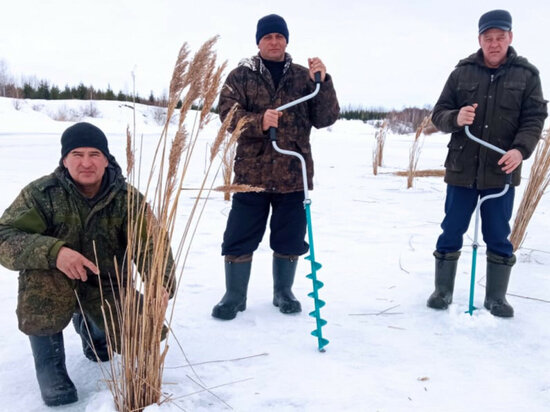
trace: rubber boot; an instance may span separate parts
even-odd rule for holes
[[[43,400],[47,406],[55,406],[73,403],[78,400],[77,392],[75,386],[68,376],[65,364],[65,357],[63,337],[62,331],[56,334],[48,336],[29,336],[30,341],[35,364],[36,374]]]
[[[488,252],[487,257],[486,284],[486,295],[484,303],[485,308],[489,310],[493,316],[509,318],[514,316],[514,308],[506,301],[506,295],[512,267],[515,263],[516,259],[514,255],[508,258],[504,257]]]
[[[73,314],[72,322],[76,332],[80,335],[82,342],[83,354],[90,360],[96,362],[100,361],[102,362],[106,362],[110,360],[105,332],[98,327],[88,316],[84,316],[81,312]]]
[[[434,252],[435,260],[435,291],[430,296],[427,301],[427,306],[434,309],[447,309],[452,302],[457,265],[460,254],[460,252],[454,252],[443,254],[436,251]]]
[[[247,292],[251,269],[252,259],[252,254],[240,256],[225,256],[225,269],[226,291],[222,299],[213,309],[212,316],[219,319],[226,320],[234,319],[239,311],[244,311],[246,307]]]
[[[298,256],[290,256],[275,254],[273,256],[273,269],[274,293],[273,302],[274,306],[279,307],[280,312],[287,314],[301,312],[301,305],[294,295],[291,290],[294,281],[298,260]]]

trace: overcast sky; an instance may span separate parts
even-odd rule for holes
[[[546,99],[550,98],[550,69],[549,34],[550,2],[545,0],[454,1],[436,0],[333,0],[281,0],[277,1],[217,0],[152,0],[5,0],[1,4],[0,56],[8,65],[9,71],[19,79],[21,75],[33,75],[61,86],[81,83],[103,89],[110,85],[113,90],[132,91],[132,70],[136,77],[136,87],[141,96],[147,97],[152,89],[157,96],[167,89],[177,53],[185,41],[194,52],[207,39],[217,34],[221,36],[216,47],[220,61],[227,60],[230,68],[234,68],[240,59],[257,53],[255,34],[257,20],[266,14],[277,13],[284,17],[289,27],[290,37],[287,51],[293,56],[294,62],[305,65],[308,57],[317,56],[323,59],[333,79],[341,105],[395,108],[431,105],[436,101],[447,77],[457,61],[478,50],[477,25],[480,14],[495,8],[506,8],[513,15],[514,48],[539,68]]]

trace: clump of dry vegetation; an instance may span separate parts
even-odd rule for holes
[[[373,174],[376,175],[378,174],[378,167],[382,167],[383,158],[383,154],[384,146],[386,138],[388,124],[388,120],[384,120],[382,124],[375,134],[375,148],[373,154]]]
[[[419,158],[421,150],[422,144],[419,138],[425,128],[427,127],[431,120],[431,114],[425,116],[420,125],[417,129],[414,141],[409,151],[409,166],[407,172],[407,188],[413,187],[414,177],[418,176],[416,171]]]
[[[550,182],[550,129],[548,129],[545,136],[538,144],[529,177],[527,186],[524,193],[514,221],[513,228],[511,233],[510,240],[513,245],[515,251],[519,248],[525,239],[527,226]]]
[[[212,145],[210,160],[197,196],[190,207],[179,240],[174,239],[174,233],[181,191],[200,132],[212,118],[211,108],[220,90],[221,77],[226,64],[216,66],[216,54],[213,49],[217,36],[207,41],[191,59],[187,44],[181,47],[170,84],[166,121],[158,141],[142,197],[136,189],[128,192],[128,216],[127,255],[121,272],[117,274],[120,295],[114,308],[106,302],[103,307],[110,351],[120,353],[111,362],[106,379],[119,412],[140,411],[148,405],[167,401],[170,397],[161,390],[165,358],[169,348],[170,332],[173,310],[167,315],[168,293],[176,299],[178,294],[176,285],[181,278],[191,243],[207,199],[212,189],[216,173],[210,173],[220,168],[215,161],[219,157],[225,158],[235,144],[245,123],[239,122],[232,134],[227,133],[235,111],[229,114],[223,123]],[[127,175],[130,186],[139,187],[141,158],[137,156],[139,147],[134,135],[127,131]],[[170,140],[169,133],[170,121],[174,115],[178,116],[177,129]],[[190,110],[194,102],[203,109],[199,111]],[[194,120],[185,122],[187,115],[195,116]],[[175,112],[179,101],[183,101],[180,110]],[[177,244],[172,255],[170,245]],[[191,131],[186,126],[187,122],[193,124]]]

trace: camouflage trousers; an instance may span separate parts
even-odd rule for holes
[[[115,294],[111,287],[102,286],[102,292],[99,285],[89,282],[84,282],[72,280],[56,269],[49,270],[28,270],[19,275],[19,283],[17,313],[19,329],[25,334],[43,336],[55,334],[63,330],[70,322],[74,313],[82,311],[90,320],[102,330],[105,331],[105,323],[102,308],[102,302],[104,305],[108,324],[115,325],[112,331],[118,338],[119,336]]]

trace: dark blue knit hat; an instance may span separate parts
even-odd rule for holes
[[[261,38],[268,34],[273,33],[278,33],[284,36],[288,44],[289,40],[289,33],[286,22],[281,16],[275,14],[271,14],[261,18],[257,23],[256,42],[258,45],[261,39]]]
[[[98,127],[86,122],[80,122],[71,126],[64,131],[61,138],[61,153],[62,159],[71,151],[80,147],[92,147],[101,150],[108,159],[110,154],[109,152],[107,139],[105,135]]]
[[[479,34],[481,34],[487,30],[493,28],[500,29],[506,31],[511,31],[512,27],[512,18],[509,12],[505,10],[492,10],[482,15],[479,20]]]

